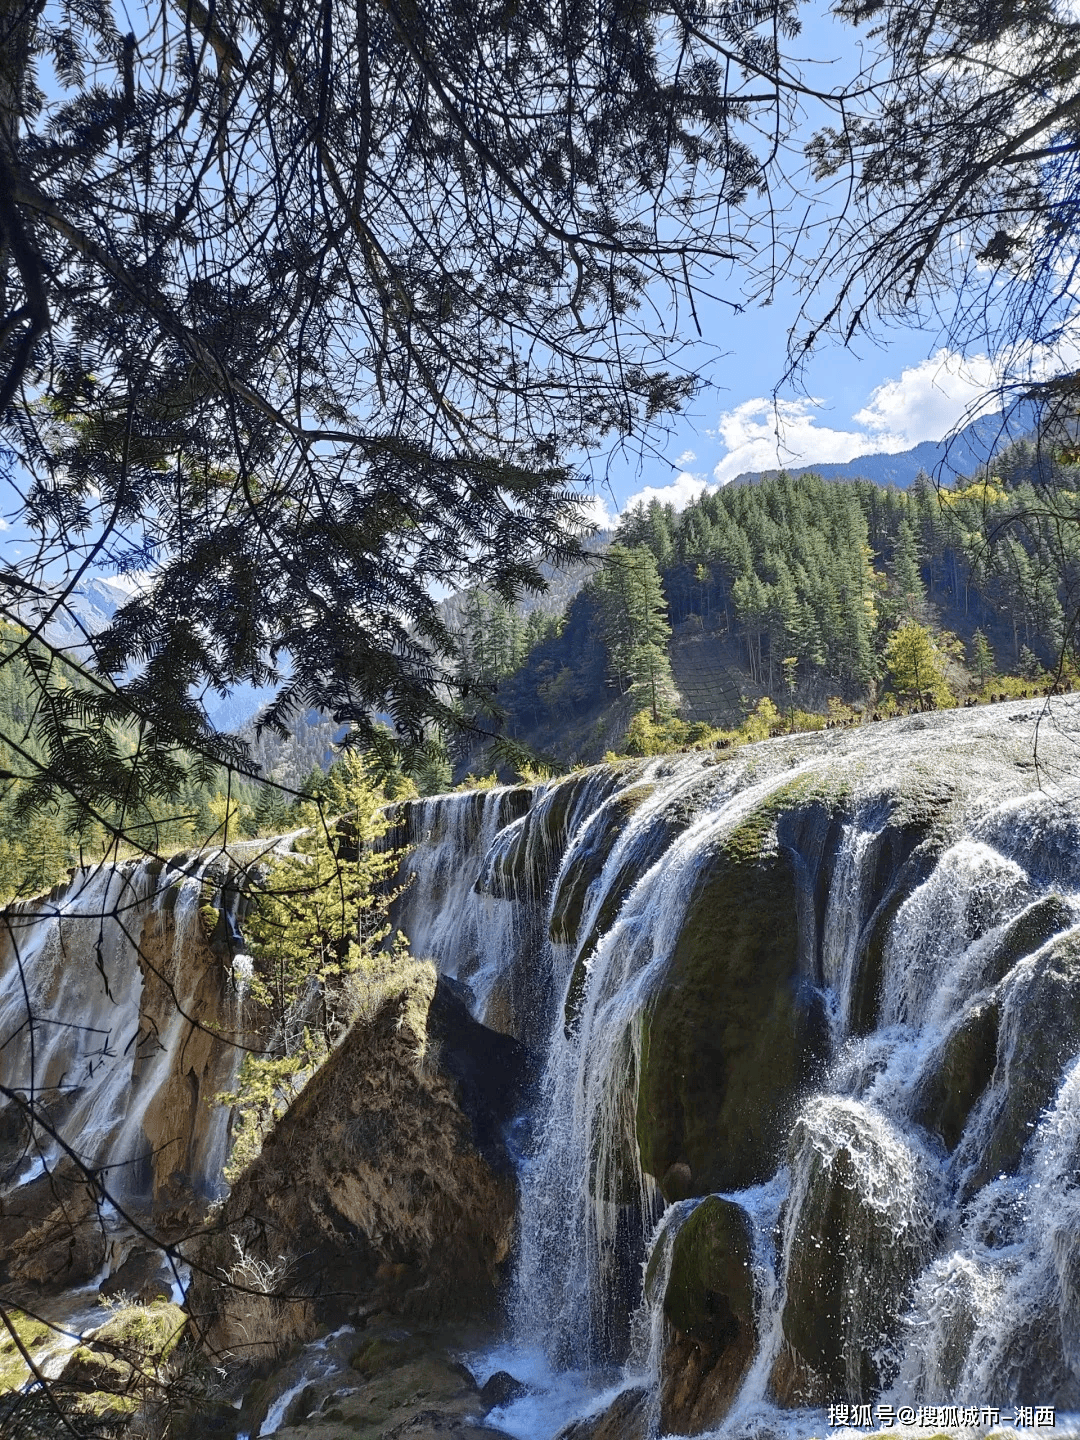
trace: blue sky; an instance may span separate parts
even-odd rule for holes
[[[657,451],[638,457],[596,455],[583,464],[594,483],[593,519],[608,526],[626,505],[655,497],[682,506],[706,487],[722,484],[744,471],[852,459],[861,454],[902,451],[926,440],[937,441],[979,414],[998,408],[992,397],[999,359],[979,352],[963,357],[948,349],[940,332],[897,327],[857,339],[851,349],[823,341],[802,374],[800,389],[773,393],[783,373],[788,329],[797,315],[800,297],[791,283],[766,306],[750,302],[740,314],[719,303],[704,301],[697,307],[704,341],[691,344],[688,363],[703,370],[707,384],[685,414],[671,423]],[[803,33],[790,45],[794,66],[820,89],[836,89],[857,72],[865,57],[859,31],[831,20],[826,7],[813,0],[801,9]],[[806,128],[787,157],[795,167],[801,162],[800,147],[813,127],[828,116],[804,115]],[[715,286],[731,298],[739,298],[740,273],[716,277]],[[20,536],[9,531],[0,544],[11,560],[18,560]]]
[[[655,497],[681,507],[706,486],[715,487],[746,471],[850,460],[862,454],[900,452],[924,441],[938,441],[978,416],[1001,408],[993,393],[1005,370],[1029,375],[1080,363],[1080,326],[1052,353],[1018,345],[1008,358],[976,350],[964,355],[950,348],[941,331],[894,326],[856,339],[850,349],[823,341],[800,377],[800,389],[774,392],[784,372],[788,330],[798,313],[800,298],[793,283],[767,306],[749,304],[741,314],[707,303],[699,309],[705,340],[719,353],[707,358],[708,387],[670,430],[660,455],[607,468],[600,457],[592,468],[598,491],[592,517],[607,525],[624,506]],[[819,90],[836,89],[856,73],[870,52],[863,32],[832,19],[826,7],[812,2],[801,8],[802,34],[789,44],[796,68]],[[820,116],[807,114],[799,147],[815,126],[830,118],[823,109]],[[787,159],[797,166],[799,157],[793,148]],[[946,312],[949,297],[939,297]]]

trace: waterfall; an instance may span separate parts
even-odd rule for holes
[[[712,1435],[821,1434],[825,1400],[908,1406],[1057,1405],[1059,1431],[1080,1404],[1080,1210],[1074,1186],[1080,1152],[1080,1009],[1067,956],[1080,915],[1080,817],[1070,789],[1040,788],[1025,753],[1031,732],[1011,731],[1012,750],[988,733],[1000,714],[902,721],[873,735],[770,743],[719,764],[698,755],[645,763],[567,804],[563,781],[536,788],[528,809],[499,826],[494,798],[458,880],[473,919],[443,919],[442,964],[466,953],[489,998],[526,964],[546,997],[539,1084],[520,1176],[520,1227],[507,1324],[519,1354],[542,1352],[555,1375],[595,1376],[588,1413],[622,1359],[625,1386],[646,1379],[658,1394],[665,1342],[664,1285],[679,1231],[697,1200],[664,1202],[659,1180],[642,1168],[640,1085],[649,1018],[669,991],[672,956],[721,855],[758,842],[790,860],[798,928],[796,982],[820,995],[827,1029],[792,1112],[776,1117],[780,1140],[770,1179],[716,1192],[745,1212],[753,1241],[756,1346]],[[815,1263],[824,1223],[839,1227],[843,1269]],[[1042,774],[1065,775],[1065,762],[1044,732]],[[532,1401],[530,1430],[515,1427],[514,1406],[494,1417],[513,1433],[541,1435]],[[812,1311],[832,1285],[836,1310],[826,1323]],[[1040,1032],[1053,1064],[1033,1064]],[[938,760],[928,751],[927,730],[944,747]],[[1017,705],[1012,724],[1035,717]],[[1049,997],[1052,1017],[1035,1023]]]
[[[215,1095],[230,1088],[239,1059],[243,1023],[237,985],[204,939],[202,909],[212,905],[217,916],[226,875],[220,863],[179,858],[169,866],[153,860],[79,869],[66,887],[41,900],[10,905],[3,913],[0,959],[0,1038],[3,1084],[39,1118],[29,1128],[17,1122],[22,1109],[16,1100],[7,1105],[6,1185],[25,1185],[59,1166],[69,1152],[101,1175],[111,1196],[141,1204],[161,1198],[177,1176],[197,1195],[219,1194],[228,1133],[229,1109],[213,1103]]]
[[[503,1340],[475,1366],[511,1369],[533,1388],[491,1417],[507,1433],[538,1440],[644,1385],[634,1424],[664,1434],[821,1436],[834,1401],[876,1419],[924,1405],[962,1416],[983,1407],[1056,1407],[1058,1433],[1080,1433],[1080,808],[1071,783],[1073,702],[1061,703],[1062,724],[1040,731],[1038,768],[1032,762],[1033,707],[1020,704],[901,720],[866,731],[787,737],[722,755],[692,754],[597,768],[540,784],[437,797],[400,806],[396,829],[410,845],[394,915],[418,958],[432,958],[486,1024],[521,1040],[535,1059],[531,1098],[507,1144],[518,1168],[519,1215]],[[201,930],[206,878],[135,865],[81,874],[53,901],[9,909],[0,980],[0,1066],[7,1086],[39,1099],[89,1164],[108,1164],[119,1188],[150,1200],[182,1169],[212,1194],[225,1146],[227,1115],[189,1124],[234,1061],[245,966],[214,955]],[[9,1182],[27,1183],[57,1156],[41,1133],[21,1151],[3,1131]],[[182,1167],[147,1143],[187,1135]],[[174,1059],[202,1033],[201,1071]]]

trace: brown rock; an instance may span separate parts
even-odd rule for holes
[[[200,1244],[190,1303],[203,1320],[208,1351],[265,1366],[295,1342],[311,1338],[319,1322],[336,1323],[376,1303],[428,1320],[479,1313],[492,1305],[500,1268],[509,1252],[514,1209],[513,1175],[484,1157],[494,1126],[475,1125],[461,1105],[462,1089],[443,1064],[442,1053],[458,1054],[446,1039],[427,1053],[429,1017],[436,992],[436,972],[427,964],[413,966],[371,1019],[358,1022],[319,1070],[266,1141],[261,1154],[235,1183],[217,1230]],[[480,1077],[469,1073],[469,1094],[485,1093]],[[243,1291],[211,1278],[221,1274],[242,1282]]]
[[[717,1196],[710,1196],[693,1211],[674,1239],[664,1310],[670,1326],[661,1365],[661,1430],[693,1435],[714,1427],[728,1411],[751,1364],[756,1349],[750,1220],[741,1206]]]
[[[752,1329],[740,1328],[726,1345],[719,1347],[699,1342],[690,1337],[672,1332],[663,1354],[661,1366],[661,1432],[694,1435],[713,1429],[728,1412],[753,1360],[756,1347]]]
[[[649,1391],[642,1387],[634,1387],[620,1393],[605,1412],[599,1415],[572,1422],[559,1433],[557,1440],[647,1440],[651,1397]]]

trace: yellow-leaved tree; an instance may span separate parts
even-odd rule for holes
[[[914,702],[921,708],[947,707],[955,704],[955,697],[948,685],[945,674],[945,655],[928,628],[912,620],[890,633],[885,645],[884,656],[887,676],[891,688],[901,701]]]

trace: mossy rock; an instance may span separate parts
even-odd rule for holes
[[[19,1389],[30,1376],[30,1372],[24,1361],[14,1338],[6,1327],[0,1326],[0,1394]],[[30,1317],[17,1310],[7,1312],[21,1343],[31,1354],[47,1343],[54,1332],[48,1324]]]
[[[1001,1027],[993,1086],[997,1100],[989,1138],[964,1182],[969,1193],[1001,1173],[1014,1172],[1041,1116],[1057,1092],[1065,1069],[1080,1048],[1080,937],[1074,934],[1062,936],[1011,980],[1003,981]]]
[[[754,1288],[752,1274],[752,1235],[749,1217],[738,1204],[713,1194],[700,1203],[680,1229],[673,1243],[670,1273],[664,1299],[664,1314],[680,1333],[718,1348],[731,1341],[741,1327],[753,1328]]]
[[[950,1152],[956,1148],[974,1105],[992,1078],[996,1060],[1000,1008],[993,1001],[984,1001],[973,1006],[949,1034],[936,1063],[921,1083],[916,1098],[914,1117],[917,1122],[937,1134]]]
[[[798,889],[792,857],[772,844],[776,815],[792,796],[776,795],[731,833],[699,880],[687,909],[664,983],[645,1018],[636,1126],[643,1170],[660,1178],[675,1164],[689,1165],[691,1194],[731,1190],[762,1182],[773,1173],[785,1130],[784,1119],[821,1063],[827,1037],[822,996],[799,973]]]
[[[981,978],[981,983],[988,986],[997,984],[1021,958],[1040,949],[1056,934],[1072,927],[1076,921],[1075,912],[1060,895],[1053,893],[1042,897],[1027,907],[1006,926],[993,949]]]
[[[130,1388],[141,1378],[152,1378],[157,1369],[169,1356],[183,1334],[187,1317],[178,1305],[167,1302],[157,1302],[149,1306],[131,1306],[119,1311],[103,1325],[85,1337],[84,1343],[75,1349],[65,1366],[61,1377],[64,1382],[74,1386],[117,1394]]]
[[[868,1401],[892,1376],[886,1372],[891,1346],[912,1285],[930,1257],[935,1239],[935,1206],[926,1162],[880,1123],[850,1101],[829,1097],[814,1101],[792,1129],[789,1157],[793,1178],[793,1211],[786,1216],[785,1302],[782,1317],[783,1333],[799,1369],[820,1378],[829,1392],[860,1402]]]
[[[570,828],[579,811],[579,803],[587,796],[592,808],[598,807],[614,789],[622,787],[626,777],[604,770],[594,769],[576,773],[552,785],[530,808],[510,843],[486,872],[484,889],[495,897],[530,901],[545,892],[553,879],[564,849]]]
[[[350,1368],[368,1380],[387,1371],[403,1365],[416,1358],[421,1348],[408,1340],[400,1340],[387,1337],[377,1336],[370,1339],[360,1346],[350,1359]]]
[[[553,901],[549,931],[550,939],[557,944],[570,944],[576,941],[581,920],[590,889],[601,875],[615,839],[635,812],[654,792],[655,786],[643,784],[630,787],[607,800],[593,818],[572,860],[563,872]]]

